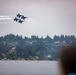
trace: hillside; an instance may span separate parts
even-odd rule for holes
[[[76,44],[76,39],[74,35],[67,35],[69,36],[65,35],[65,36],[63,35],[59,36],[55,35],[54,38],[52,38],[48,36],[47,35],[44,39],[43,37],[39,38],[38,36],[32,35],[31,38],[25,37],[24,38],[21,36],[16,35],[12,34],[8,34],[10,35],[7,35],[0,37],[0,60],[3,60],[1,59],[6,60],[39,60],[37,59],[42,60],[58,60],[59,58],[60,52],[62,47],[67,46],[69,46],[71,44]]]

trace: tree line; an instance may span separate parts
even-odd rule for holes
[[[39,38],[38,36],[32,35],[31,38],[29,38],[25,36],[24,39],[22,36],[11,34],[7,34],[9,35],[1,36],[0,39],[0,60],[3,60],[1,59],[6,60],[58,60],[59,58],[60,53],[62,49],[62,47],[71,45],[72,44],[76,44],[76,39],[74,35],[64,35],[58,36],[56,35],[52,38],[47,35],[44,39],[43,37]]]

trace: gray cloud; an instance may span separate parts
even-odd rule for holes
[[[74,35],[72,34],[76,35],[76,0],[0,0],[0,15],[6,15],[11,17],[15,17],[17,13],[19,13],[26,16],[27,17],[29,18],[21,25],[13,21],[13,19],[10,23],[4,24],[4,23],[2,24],[1,22],[0,27],[0,36],[3,35],[11,33],[17,34],[25,36],[29,36],[33,35],[44,36],[44,37],[48,35],[52,37],[55,35],[67,34],[68,35]],[[9,17],[7,20],[10,19]]]

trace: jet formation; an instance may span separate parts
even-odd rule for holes
[[[14,19],[14,21],[15,21],[21,24],[25,21],[26,18],[29,18],[27,17],[25,17],[25,16],[18,13]]]

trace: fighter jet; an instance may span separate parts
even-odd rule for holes
[[[24,20],[28,17],[23,16],[20,18]]]
[[[23,23],[21,22],[25,22],[21,20],[17,21],[21,24]]]
[[[21,24],[25,21],[26,18],[29,18],[27,17],[25,17],[25,16],[18,13],[14,19],[14,21],[15,21]]]
[[[17,17],[21,18],[20,17],[23,15],[18,14],[17,13]]]
[[[18,20],[19,19],[15,17],[14,20],[15,21],[17,22]]]

